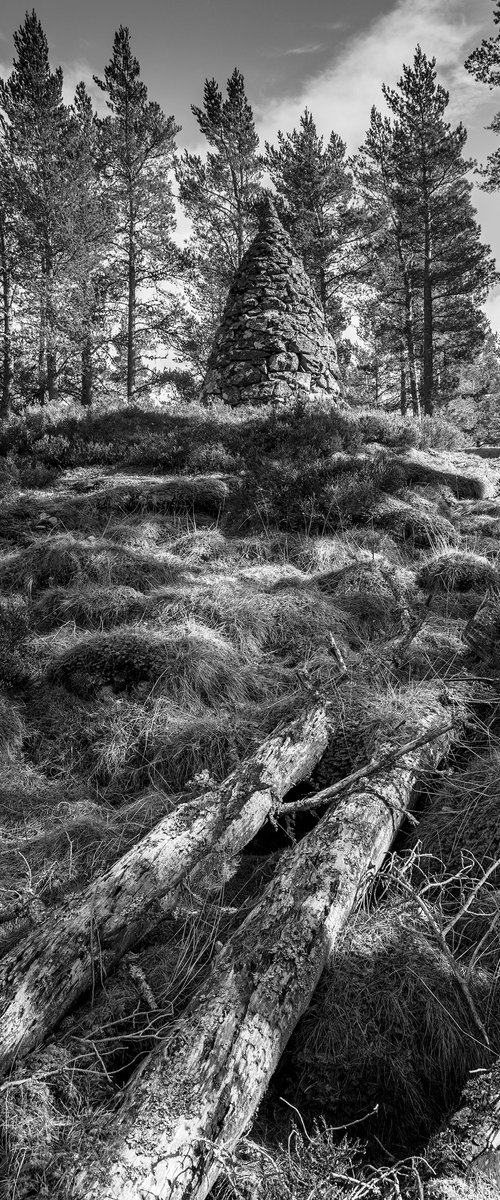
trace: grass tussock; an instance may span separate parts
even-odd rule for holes
[[[218,575],[189,590],[175,591],[167,598],[162,592],[150,596],[150,611],[157,623],[163,624],[173,619],[190,616],[223,633],[242,654],[272,653],[297,665],[318,648],[328,647],[332,635],[346,641],[355,634],[355,623],[343,609],[323,596],[310,578],[287,570],[282,573],[260,567],[237,576]]]
[[[440,678],[445,680],[454,674],[460,673],[467,655],[467,649],[463,637],[464,622],[450,619],[446,617],[429,613],[423,625],[405,648],[400,660],[401,667],[408,672],[409,678],[418,679],[427,679]]]
[[[31,606],[30,617],[36,629],[43,630],[51,630],[67,622],[73,622],[79,628],[90,630],[110,629],[120,624],[139,619],[148,610],[148,597],[134,588],[123,584],[117,584],[110,586],[90,584],[86,586],[52,587],[43,591],[36,596]]]
[[[408,502],[393,496],[383,497],[376,507],[373,516],[374,524],[388,531],[410,551],[433,548],[438,540],[455,544],[458,536],[453,524],[437,510],[436,505],[422,497],[413,497],[412,502]]]
[[[139,626],[124,627],[108,632],[88,634],[55,658],[48,672],[49,680],[83,696],[93,695],[105,686],[116,692],[131,690],[144,683],[179,700],[197,697],[204,703],[215,706],[226,700],[238,705],[261,697],[266,674],[262,663],[242,662],[230,641],[214,629],[193,620],[189,620],[162,632]]]
[[[409,606],[413,580],[411,572],[404,568],[396,566],[382,557],[365,551],[344,567],[314,576],[314,583],[324,595],[330,596],[335,604],[349,615],[354,624],[358,626],[361,641],[387,635],[391,636],[403,631],[408,622],[410,613]]]
[[[102,539],[78,539],[69,534],[61,534],[39,539],[25,549],[5,555],[0,561],[0,584],[7,592],[30,593],[57,586],[65,587],[70,584],[95,583],[124,585],[137,588],[148,588],[178,579],[184,570],[183,565],[175,556],[146,554]]]
[[[465,456],[450,459],[446,454],[432,456],[425,451],[412,450],[405,459],[400,461],[406,485],[433,485],[450,490],[454,497],[460,500],[475,500],[480,501],[486,499],[491,495],[492,479],[488,474],[488,468],[483,464],[477,466]]]
[[[414,836],[420,843],[424,852],[440,858],[450,870],[459,868],[464,859],[473,857],[485,871],[493,863],[500,859],[500,812],[498,802],[500,787],[500,752],[493,747],[489,753],[474,759],[464,771],[455,773],[439,790],[429,808],[421,819]],[[495,876],[500,879],[500,867]]]
[[[438,937],[413,898],[395,893],[370,913],[359,913],[346,931],[331,968],[325,972],[312,1003],[297,1029],[292,1048],[293,1072],[297,1087],[295,1103],[310,1116],[320,1112],[333,1125],[363,1118],[363,1132],[380,1139],[386,1148],[421,1147],[443,1111],[457,1101],[469,1071],[488,1062],[490,1052],[479,1032],[472,1007],[460,987],[453,963],[443,953]],[[494,981],[492,976],[470,984],[476,1006],[489,1023],[495,1045],[500,1032],[498,999],[491,1011],[487,1005]]]
[[[8,697],[0,695],[0,762],[4,763],[17,758],[21,750],[26,731],[25,723],[19,709]]]
[[[446,549],[433,555],[421,566],[417,576],[419,586],[430,591],[451,592],[485,592],[500,585],[500,575],[496,567],[485,557],[464,549]]]
[[[30,814],[25,804],[24,820],[19,819],[10,827],[9,836],[2,851],[2,883],[0,893],[0,914],[3,910],[0,939],[0,948],[6,949],[5,938],[18,937],[20,933],[19,922],[23,927],[27,920],[39,920],[62,898],[76,892],[101,873],[139,839],[143,837],[172,807],[172,797],[159,789],[147,789],[117,809],[102,799],[98,802],[75,790],[73,795],[52,784],[50,791],[46,786],[43,806],[39,794]],[[8,916],[14,924],[12,930],[4,927]]]
[[[282,719],[290,719],[303,700],[293,685],[293,678],[284,676],[281,689],[276,678],[268,681],[269,697],[262,703],[246,704],[243,710],[228,706],[209,707],[193,700],[190,705],[179,706],[166,696],[157,696],[144,706],[122,700],[102,714],[92,746],[93,767],[108,796],[133,795],[140,789],[152,786],[174,794],[194,787],[218,785],[233,770]]]
[[[156,477],[115,475],[98,481],[85,503],[95,512],[103,512],[110,516],[114,514],[145,514],[202,513],[215,517],[219,516],[230,495],[230,486],[226,480],[215,475]]]

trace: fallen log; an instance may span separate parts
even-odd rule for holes
[[[354,905],[381,864],[408,807],[418,772],[436,766],[450,747],[449,732],[419,747],[377,780],[377,789],[367,785],[331,809],[295,849],[284,855],[283,863],[253,911],[214,958],[209,976],[168,1038],[138,1068],[127,1087],[108,1155],[97,1159],[91,1147],[86,1165],[75,1175],[72,1195],[82,1200],[204,1200],[220,1172],[220,1152],[232,1150],[250,1123],[294,1027],[308,1005],[322,971],[333,955],[339,934]],[[428,733],[435,714],[421,722],[421,734]]]
[[[44,919],[42,923],[0,960],[1,1027],[0,1032],[0,1073],[8,1070],[12,1063],[42,1040],[82,994],[100,985],[123,954],[175,904],[180,882],[200,864],[206,875],[223,855],[226,860],[241,850],[255,835],[291,787],[308,776],[326,749],[328,737],[325,710],[320,704],[301,715],[286,728],[267,739],[258,750],[219,787],[197,799],[182,804],[162,819],[149,833],[81,893],[67,901]]]

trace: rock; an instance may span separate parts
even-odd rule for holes
[[[271,199],[267,197],[262,206],[259,232],[247,251],[231,286],[222,320],[213,345],[202,390],[202,397],[212,401],[220,400],[234,407],[244,403],[271,404],[291,403],[297,398],[306,394],[338,404],[340,399],[339,372],[335,345],[326,327],[322,309],[301,261],[295,254],[289,237],[280,222]]]

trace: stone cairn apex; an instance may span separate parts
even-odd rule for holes
[[[291,242],[278,217],[271,198],[266,196],[261,205],[259,231],[247,251],[232,283],[221,322],[210,356],[201,394],[204,400],[221,401],[233,406],[244,404],[280,404],[308,397],[340,401],[339,374],[335,344],[326,327],[322,309],[301,261],[294,252]]]

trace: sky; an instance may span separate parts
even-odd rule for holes
[[[204,79],[215,77],[222,91],[235,66],[244,74],[246,89],[261,140],[275,141],[278,129],[292,131],[307,105],[319,130],[327,138],[333,128],[346,142],[350,154],[363,143],[373,103],[383,110],[382,82],[394,87],[405,63],[410,64],[418,42],[428,56],[436,56],[438,77],[451,94],[447,117],[453,124],[462,121],[468,130],[467,154],[483,163],[499,139],[485,128],[500,108],[500,91],[475,82],[462,66],[474,46],[499,30],[493,24],[494,0],[138,0],[38,0],[34,6],[49,41],[52,66],[63,66],[66,98],[71,101],[77,81],[84,78],[100,105],[103,97],[92,83],[93,74],[101,75],[110,57],[114,33],[120,24],[127,25],[149,95],[183,127],[177,139],[179,147],[203,153],[204,145],[190,106],[202,104]],[[0,74],[9,75],[14,54],[13,33],[23,21],[27,5],[13,0],[2,0],[0,15]],[[485,241],[489,243],[500,267],[500,193],[489,195],[475,187],[473,196]],[[500,285],[490,295],[485,308],[493,327],[500,332]]]

